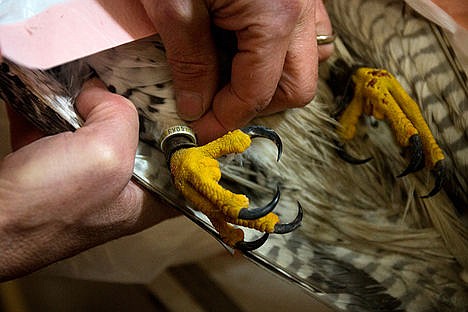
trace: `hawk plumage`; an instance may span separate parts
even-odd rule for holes
[[[400,0],[352,0],[348,1],[328,1],[326,5],[339,39],[336,43],[336,55],[322,67],[317,96],[308,106],[267,117],[256,118],[252,123],[271,127],[282,137],[285,152],[280,163],[275,162],[275,147],[265,142],[257,142],[246,153],[222,160],[221,167],[228,187],[249,195],[253,203],[265,203],[278,184],[283,189],[278,215],[287,218],[295,215],[296,200],[300,201],[305,211],[303,226],[295,232],[282,236],[271,236],[266,244],[248,256],[295,281],[313,293],[326,293],[321,298],[338,308],[360,311],[429,311],[464,311],[468,305],[468,233],[463,218],[468,202],[468,108],[466,74],[457,67],[440,30]],[[58,112],[76,127],[80,124],[79,116],[73,115],[72,100],[82,81],[91,74],[90,67],[114,90],[132,100],[140,112],[142,129],[141,138],[147,142],[157,142],[163,129],[180,121],[176,115],[169,71],[160,39],[156,36],[115,48],[47,72],[30,71],[11,64],[1,74],[10,81],[1,82],[2,96],[12,101],[11,96],[16,97],[19,107],[21,99],[34,98],[50,106],[49,111],[62,105],[64,112]],[[337,156],[335,148],[337,122],[331,116],[335,108],[333,95],[327,83],[334,59],[339,57],[350,65],[360,64],[386,69],[393,73],[409,94],[416,100],[433,134],[447,156],[450,177],[446,189],[432,198],[421,199],[432,188],[432,178],[428,170],[396,179],[406,163],[386,124],[362,117],[356,138],[347,147],[356,155],[373,156],[372,162],[357,166],[349,165]],[[166,184],[143,179],[169,200],[173,200],[175,191]],[[30,108],[29,113],[37,123],[44,118],[45,114]],[[158,153],[146,145],[140,148],[141,155]],[[142,168],[137,156],[136,173],[149,169]],[[67,124],[55,122],[57,132]],[[25,84],[29,90],[26,95],[21,84]]]

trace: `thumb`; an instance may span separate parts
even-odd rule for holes
[[[96,150],[95,146],[89,143],[94,143],[101,150],[101,154],[109,154],[118,158],[120,163],[119,167],[133,168],[133,158],[135,154],[138,142],[138,132],[139,128],[138,119],[138,115],[135,106],[127,99],[119,95],[109,92],[103,83],[98,78],[94,78],[85,82],[76,101],[76,108],[85,121],[84,125],[74,133],[74,143],[78,146],[89,146],[91,151]]]
[[[198,119],[209,109],[217,87],[218,71],[218,64],[215,45],[210,30],[210,18],[206,7],[202,1],[178,0],[169,1],[165,0],[147,0],[142,2],[148,14],[163,40],[166,51],[167,59],[171,67],[172,73],[178,114],[183,120],[192,121]]]
[[[76,100],[75,104],[79,114],[82,116],[85,121],[85,126],[90,126],[95,123],[106,122],[123,122],[122,127],[128,127],[133,128],[135,123],[138,119],[138,117],[135,106],[127,99],[117,94],[109,92],[103,82],[97,78],[92,78],[84,83],[81,91]]]

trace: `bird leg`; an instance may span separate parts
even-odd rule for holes
[[[222,137],[203,146],[197,147],[194,135],[189,134],[190,130],[187,126],[178,126],[179,130],[173,131],[172,135],[163,135],[164,139],[161,144],[162,149],[165,153],[169,163],[174,185],[195,208],[205,214],[210,220],[224,242],[230,246],[245,250],[250,250],[260,247],[266,240],[268,233],[284,233],[291,232],[299,226],[302,218],[302,210],[299,205],[299,215],[291,224],[280,224],[279,217],[272,211],[279,201],[280,193],[278,188],[272,201],[264,207],[248,209],[249,200],[245,195],[237,194],[225,189],[218,184],[221,178],[221,173],[217,159],[222,156],[233,153],[242,153],[250,146],[252,137],[266,137],[274,141],[278,148],[278,156],[281,152],[281,141],[277,134],[271,130],[261,127],[249,127],[242,130],[237,130],[230,132]],[[253,242],[244,242],[244,234],[242,230],[229,225],[232,224],[248,227],[266,233],[262,238]]]
[[[426,166],[432,170],[436,178],[436,182],[434,188],[426,197],[434,196],[442,187],[445,180],[444,155],[442,150],[437,143],[422,115],[417,103],[406,93],[395,77],[385,70],[361,67],[352,74],[352,81],[354,85],[354,95],[349,104],[343,111],[338,119],[340,126],[337,132],[343,141],[351,140],[355,135],[358,119],[364,114],[380,120],[387,120],[394,133],[397,143],[401,146],[409,149],[412,158],[407,168],[399,177],[419,170]]]

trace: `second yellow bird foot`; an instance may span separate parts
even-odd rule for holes
[[[410,158],[408,167],[397,177],[401,177],[426,167],[430,168],[435,178],[435,184],[432,190],[425,197],[430,197],[438,193],[442,188],[447,178],[447,170],[445,164],[443,152],[437,143],[421,113],[417,104],[405,91],[393,75],[391,75],[387,70],[363,67],[356,67],[352,69],[343,62],[339,62],[335,67],[330,81],[335,95],[340,94],[339,98],[343,104],[337,118],[340,126],[338,132],[341,141],[345,142],[352,139],[355,135],[359,118],[363,115],[371,116],[378,120],[385,119],[393,130],[397,143],[405,149]],[[340,143],[336,145],[340,156],[347,161],[354,164],[364,163],[372,159],[358,159],[348,154],[344,148],[344,143]],[[347,86],[340,90],[336,86]]]
[[[187,126],[179,126],[170,128],[163,136],[161,147],[166,154],[175,186],[193,206],[193,208],[202,212],[208,217],[223,241],[229,246],[244,250],[252,250],[261,246],[268,239],[268,233],[284,234],[294,230],[300,225],[303,213],[300,205],[295,220],[287,224],[281,224],[277,215],[272,212],[277,205],[280,198],[280,192],[278,187],[274,197],[266,206],[257,208],[248,208],[249,200],[245,195],[232,193],[219,185],[221,174],[218,161],[216,159],[224,155],[243,152],[251,145],[251,138],[259,137],[268,138],[276,144],[278,151],[278,161],[282,152],[282,146],[281,139],[273,130],[258,126],[252,126],[230,132],[224,136],[203,146],[197,147],[195,136]],[[238,228],[234,228],[231,224],[247,227],[266,233],[259,239],[252,242],[244,242],[244,232]]]

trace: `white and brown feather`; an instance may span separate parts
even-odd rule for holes
[[[252,122],[273,128],[283,138],[284,154],[279,164],[275,160],[275,148],[267,142],[257,142],[245,154],[221,161],[226,184],[250,194],[254,203],[261,203],[271,195],[267,192],[280,184],[282,191],[280,215],[287,219],[296,213],[296,200],[300,201],[305,211],[303,226],[296,232],[282,236],[272,236],[267,244],[255,252],[255,256],[266,259],[278,269],[286,271],[308,290],[328,294],[323,298],[338,308],[354,311],[464,311],[468,305],[467,282],[460,279],[460,273],[468,269],[468,230],[457,212],[456,205],[467,205],[468,184],[468,106],[466,88],[444,53],[434,27],[399,0],[350,0],[346,1],[328,1],[327,5],[335,30],[341,38],[336,45],[336,54],[351,64],[362,64],[385,68],[392,72],[419,104],[430,127],[448,157],[451,170],[451,192],[444,191],[431,199],[421,199],[419,195],[428,193],[433,182],[428,170],[402,178],[395,178],[407,165],[387,126],[382,123],[375,129],[364,118],[356,139],[349,146],[351,153],[374,157],[371,162],[360,166],[349,165],[337,156],[334,145],[336,123],[331,116],[335,108],[333,96],[326,82],[329,63],[322,65],[317,97],[307,107],[257,119]],[[165,126],[181,122],[177,117],[169,69],[159,37],[155,36],[103,52],[46,73],[22,69],[13,64],[3,67],[0,76],[1,96],[29,115],[31,119],[54,132],[79,126],[81,121],[72,111],[74,97],[79,89],[79,82],[95,72],[114,91],[131,99],[140,111],[143,139],[156,142]],[[66,123],[46,112],[51,110],[70,117]],[[67,113],[56,108],[61,105]]]

